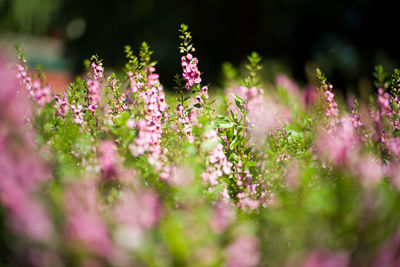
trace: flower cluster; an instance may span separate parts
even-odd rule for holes
[[[32,85],[32,90],[34,99],[39,106],[42,107],[46,104],[51,102],[52,99],[50,94],[51,92],[51,87],[50,85],[42,86],[41,82],[39,80],[35,80]]]
[[[71,109],[73,113],[74,118],[74,122],[81,125],[84,124],[83,112],[82,109],[83,109],[82,105],[78,104],[79,105],[71,105]]]
[[[210,226],[213,232],[217,233],[221,233],[225,231],[233,221],[235,217],[235,215],[234,206],[229,203],[230,202],[224,201],[218,201],[215,205],[215,209],[213,214],[211,218],[210,219]]]
[[[204,183],[214,186],[218,183],[218,178],[224,175],[228,175],[231,173],[232,163],[228,161],[223,150],[223,146],[218,141],[218,136],[216,130],[211,130],[204,133],[204,138],[205,142],[212,142],[216,143],[215,147],[211,150],[207,158],[208,165],[205,171],[201,175]]]
[[[116,166],[117,162],[116,155],[116,147],[113,141],[105,141],[101,143],[100,148],[100,155],[99,162],[102,173],[104,178],[107,179],[113,178],[116,174]]]
[[[338,123],[339,110],[336,102],[334,99],[334,93],[332,92],[333,86],[331,85],[327,85],[327,87],[323,94],[325,101],[325,106],[324,113],[326,117],[329,121],[329,126],[327,127],[334,127],[336,123]]]
[[[191,113],[193,112],[188,112],[190,113],[186,115],[184,109],[184,107],[180,104],[179,103],[176,109],[176,113],[178,117],[178,122],[177,120],[178,128],[179,130],[183,132],[185,136],[189,143],[193,143],[195,141],[195,137],[193,135],[193,129]]]
[[[64,202],[67,219],[66,217],[67,222],[65,232],[67,238],[70,242],[82,244],[84,248],[101,257],[108,257],[111,253],[111,240],[106,225],[102,219],[99,211],[100,207],[98,206],[96,190],[95,184],[90,181],[85,181],[82,183],[77,183],[70,185],[66,193]]]
[[[182,56],[181,59],[181,63],[183,71],[183,78],[186,82],[185,88],[188,90],[195,84],[200,84],[201,82],[200,72],[197,66],[198,62],[198,59],[191,54],[189,52],[186,56]]]
[[[24,236],[31,242],[38,242],[44,244],[49,243],[54,234],[54,228],[48,212],[36,195],[40,189],[50,178],[50,173],[38,154],[29,135],[33,134],[21,117],[23,115],[30,115],[25,108],[31,108],[25,97],[20,97],[30,93],[26,92],[18,93],[18,87],[15,80],[11,78],[5,67],[4,61],[0,58],[0,79],[2,83],[0,90],[0,168],[1,172],[0,179],[0,207],[6,211],[8,220],[12,231],[17,234]],[[29,80],[27,76],[23,79]]]
[[[27,90],[29,98],[34,96],[34,92],[32,90],[32,78],[29,76],[27,71],[25,67],[21,65],[17,65],[17,76],[16,74],[17,79],[19,79],[21,83],[25,88]]]
[[[258,251],[258,242],[256,238],[251,236],[244,235],[237,238],[234,243],[230,244],[227,248],[225,252],[225,256],[227,260],[227,266],[232,267],[253,267],[258,265],[260,260],[260,254]]]
[[[129,71],[128,74],[129,81],[131,93],[135,93],[139,91],[138,90],[143,88],[144,84],[141,80],[142,80],[143,76],[139,73],[135,75],[134,75],[132,71]]]
[[[57,94],[54,95],[55,103],[54,108],[57,109],[57,115],[60,117],[65,117],[69,109],[69,104],[66,93],[65,92],[61,95]]]
[[[236,184],[240,190],[237,196],[238,200],[237,205],[240,208],[244,210],[249,210],[247,209],[253,210],[258,208],[261,202],[257,198],[257,189],[260,185],[253,179],[253,175],[248,170],[243,168],[242,162],[239,159],[239,162],[233,166],[234,172],[234,176],[237,180]]]
[[[357,129],[363,126],[363,124],[361,120],[361,117],[358,111],[356,111],[353,107],[352,112],[350,115],[351,120],[353,124],[353,126],[356,130]]]
[[[132,154],[136,157],[143,154],[148,150],[148,158],[151,163],[158,166],[160,163],[159,161],[163,154],[163,150],[161,147],[161,140],[163,132],[163,122],[165,118],[164,113],[168,107],[165,101],[165,96],[163,91],[163,87],[160,83],[158,74],[154,73],[156,68],[152,67],[146,70],[147,76],[147,84],[142,88],[142,84],[133,80],[131,84],[135,84],[135,90],[141,89],[139,92],[139,97],[144,105],[145,118],[140,120],[135,124],[138,131],[138,136],[130,147]],[[129,79],[132,79],[132,75],[129,75]],[[140,84],[140,88],[136,86]]]
[[[203,86],[201,90],[197,96],[196,95],[195,99],[197,103],[202,103],[204,100],[209,98],[208,92],[208,88],[207,86]]]
[[[52,86],[48,85],[43,86],[41,81],[36,79],[37,80],[32,81],[32,77],[29,76],[27,71],[25,67],[21,65],[17,65],[17,73],[16,77],[17,77],[28,92],[28,96],[34,100],[40,107],[42,107],[46,104],[51,102],[52,99],[50,94],[51,92],[51,87]]]
[[[88,91],[88,102],[89,102],[88,106],[88,110],[93,114],[95,113],[97,108],[100,101],[99,89],[100,85],[98,81],[96,80],[89,80],[87,81]]]
[[[103,71],[103,66],[101,62],[98,64],[97,64],[94,62],[92,62],[90,66],[93,72],[94,78],[96,80],[98,80],[104,76]]]
[[[227,72],[227,98],[209,101],[208,86],[202,86],[196,59],[190,54],[194,51],[187,25],[182,25],[180,30],[183,76],[176,75],[177,98],[168,97],[168,104],[178,108],[170,110],[148,46],[144,42],[137,56],[127,47],[126,75],[119,80],[114,72],[105,78],[103,65],[97,56],[93,57],[86,79],[77,79],[59,95],[50,93],[50,87],[41,73],[30,76],[22,64],[17,67],[19,86],[0,60],[0,238],[1,264],[8,266],[209,266],[396,266],[399,261],[400,145],[399,127],[400,115],[400,70],[396,70],[391,80],[378,82],[392,85],[379,88],[368,103],[348,98],[355,103],[350,115],[335,96],[324,75],[318,69],[317,76],[321,83],[319,90],[307,85],[302,89],[286,76],[279,75],[266,91],[258,72],[261,68],[261,59],[255,52],[249,56],[248,77],[239,77]]]

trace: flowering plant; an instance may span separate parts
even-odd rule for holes
[[[317,73],[319,84],[302,88],[281,73],[273,84],[267,84],[262,75],[262,58],[256,53],[250,54],[244,77],[231,65],[224,65],[226,87],[221,94],[201,79],[200,66],[188,27],[181,24],[180,32],[181,74],[176,75],[176,92],[166,92],[159,78],[149,45],[143,42],[137,56],[129,46],[125,48],[127,62],[120,74],[109,73],[99,56],[95,55],[87,62],[87,75],[78,78],[60,94],[54,94],[43,73],[29,70],[22,50],[18,48],[16,68],[2,58],[0,62],[0,250],[0,265],[9,266],[304,266],[398,266],[400,245],[399,232],[400,204],[399,69],[389,78],[379,66],[375,72],[378,88],[370,103],[356,101],[353,107],[348,108],[338,102],[333,87],[318,68]]]

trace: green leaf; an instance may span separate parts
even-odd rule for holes
[[[234,99],[235,101],[236,106],[237,106],[242,113],[243,113],[244,109],[244,105],[243,104],[245,101],[240,97],[230,92],[230,93]]]
[[[217,128],[231,128],[235,126],[235,123],[227,121],[223,122],[217,122]]]
[[[231,143],[229,147],[232,151],[238,144],[237,141],[237,136]]]
[[[189,115],[192,109],[193,108],[189,108],[189,109],[185,111],[184,115],[187,116]]]
[[[250,161],[245,164],[250,167],[255,166],[256,166],[257,162],[254,161]]]

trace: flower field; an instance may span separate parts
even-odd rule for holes
[[[73,82],[60,94],[53,93],[44,73],[28,69],[24,52],[17,46],[17,62],[0,58],[0,266],[226,266],[230,267],[271,266],[339,267],[350,266],[400,266],[400,71],[395,69],[390,76],[380,66],[375,69],[375,91],[367,101],[353,100],[350,104],[335,95],[335,89],[320,69],[315,70],[318,84],[302,88],[284,74],[276,76],[274,84],[265,84],[260,72],[262,59],[255,51],[249,55],[245,73],[225,65],[224,88],[218,91],[203,79],[191,34],[185,24],[180,26],[181,73],[175,76],[175,93],[165,90],[159,79],[149,45],[143,43],[136,54],[128,45],[125,50],[127,61],[121,73],[110,73],[98,55],[92,56],[86,63],[87,73]]]

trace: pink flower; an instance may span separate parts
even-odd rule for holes
[[[212,216],[210,220],[210,226],[213,232],[217,233],[221,233],[224,232],[233,220],[235,216],[234,210],[232,206],[233,205],[231,205],[224,201],[218,201],[215,206],[215,208]]]
[[[71,185],[66,192],[64,202],[67,223],[66,226],[66,233],[68,240],[82,244],[89,251],[101,257],[107,257],[111,255],[112,249],[111,240],[106,225],[99,213],[99,208],[97,202],[96,189],[95,184],[90,181],[85,181],[82,183],[76,183]]]
[[[204,141],[209,142],[211,141],[216,143],[216,145],[209,153],[207,160],[209,164],[205,172],[202,174],[203,182],[212,186],[216,185],[218,182],[218,178],[224,175],[227,175],[231,173],[231,169],[233,165],[230,161],[228,161],[225,154],[223,150],[223,146],[218,142],[218,138],[216,130],[211,130],[204,133]]]
[[[98,105],[100,101],[100,96],[99,91],[100,83],[96,80],[89,80],[87,81],[88,89],[88,98],[89,104],[88,109],[93,113],[91,114],[95,114],[95,112],[98,107]]]
[[[12,75],[5,70],[7,70],[5,62],[0,57],[0,79],[2,83],[0,87],[0,179],[0,205],[3,206],[6,213],[6,218],[12,230],[17,234],[22,235],[35,242],[50,243],[54,233],[54,229],[48,213],[37,197],[37,190],[50,178],[45,164],[37,153],[30,135],[32,135],[31,129],[27,127],[24,117],[28,117],[31,113],[31,107],[27,97],[20,97],[28,93],[30,93],[25,91],[19,92],[17,82]],[[23,67],[19,66],[21,76],[27,77]]]
[[[166,119],[165,112],[168,106],[165,102],[165,97],[163,88],[158,79],[158,74],[154,74],[155,68],[153,67],[145,70],[147,77],[147,83],[137,87],[138,83],[132,73],[128,74],[130,76],[131,86],[135,83],[135,90],[139,90],[139,98],[143,101],[145,113],[146,114],[145,118],[136,122],[136,126],[138,130],[138,134],[134,142],[130,145],[130,149],[133,156],[137,157],[147,152],[147,157],[150,164],[157,167],[157,169],[161,169],[160,159],[163,155],[163,151],[161,147],[161,140],[163,132],[163,126],[162,128],[163,119]],[[136,79],[140,79],[141,77],[136,76]]]
[[[181,61],[183,72],[183,78],[186,82],[185,88],[188,90],[195,84],[197,84],[201,83],[200,72],[197,66],[198,62],[197,58],[194,58],[189,52],[186,56],[182,56]]]
[[[74,122],[82,125],[84,122],[82,109],[82,105],[71,105],[71,108],[73,112],[74,118]]]
[[[281,87],[287,90],[290,95],[295,96],[295,97],[300,95],[300,90],[296,83],[289,78],[289,77],[284,74],[280,74],[275,78],[275,82],[278,87]]]
[[[116,174],[116,147],[113,141],[103,141],[100,145],[100,155],[99,162],[103,177],[107,179],[113,178]]]
[[[309,107],[313,106],[316,103],[317,99],[318,93],[317,89],[314,87],[309,85],[305,87],[303,93],[302,98],[302,102],[304,107]]]
[[[373,156],[369,155],[365,155],[357,158],[357,163],[350,167],[353,172],[363,186],[374,186],[380,182],[383,177],[384,173],[384,172],[383,168],[378,159],[377,159]]]
[[[183,106],[180,103],[177,107],[177,115],[178,119],[177,122],[178,130],[184,134],[189,143],[193,143],[195,140],[195,138],[192,133],[192,126],[193,128],[192,121],[193,117],[192,114],[194,111],[192,110],[189,114],[185,114]]]
[[[226,261],[228,267],[249,267],[258,266],[260,259],[260,254],[258,250],[258,242],[257,238],[252,236],[242,235],[226,248],[224,254]]]
[[[114,215],[118,223],[126,225],[144,230],[154,227],[158,221],[160,216],[161,209],[159,201],[157,195],[151,191],[146,191],[140,194],[135,194],[130,191],[126,191],[123,195],[120,202],[117,204]]]
[[[57,94],[54,96],[55,100],[54,108],[57,109],[57,115],[60,117],[65,117],[69,109],[69,105],[66,93],[65,92],[61,95],[63,96]]]
[[[359,146],[356,141],[356,137],[351,119],[349,118],[342,119],[342,123],[327,131],[322,131],[317,137],[316,143],[318,151],[324,156],[332,163],[337,165],[350,164],[357,158],[357,154],[359,149]]]
[[[28,93],[28,97],[34,96],[34,92],[31,92],[32,88],[32,80],[30,76],[29,76],[25,67],[26,66],[18,65],[17,64],[17,69],[18,73],[16,75],[17,79],[19,79],[21,84],[24,86]]]
[[[193,180],[193,175],[192,170],[191,170],[187,167],[181,166],[167,165],[162,168],[162,171],[159,176],[160,178],[169,184],[173,186],[186,186],[190,184]]]
[[[130,129],[134,129],[135,127],[135,120],[133,119],[128,119],[127,123],[127,127]]]
[[[43,107],[46,103],[50,103],[51,102],[50,89],[50,85],[49,85],[42,87],[42,85],[40,81],[39,80],[35,80],[32,85],[32,88],[31,92],[33,93],[33,97],[37,104],[41,107]]]
[[[98,65],[94,62],[91,63],[91,68],[93,72],[94,76],[94,79],[97,80],[98,80],[103,77],[103,68],[102,63],[98,63],[100,64]]]
[[[303,267],[345,267],[349,266],[349,257],[348,253],[344,252],[334,252],[314,251],[309,255],[304,264]]]
[[[248,210],[253,210],[258,209],[260,205],[260,201],[256,199],[252,199],[247,192],[240,192],[242,193],[238,193],[237,198],[238,196],[238,201],[237,206],[243,210],[245,211]]]
[[[397,232],[386,241],[381,246],[377,255],[375,259],[370,266],[377,267],[385,266],[390,267],[398,267],[400,263],[400,257],[398,252],[400,248],[400,229],[397,229]]]
[[[47,242],[51,241],[52,236],[54,233],[52,224],[48,215],[45,210],[35,198],[29,188],[25,188],[16,182],[16,177],[11,176],[10,172],[9,174],[0,178],[0,200],[8,212],[9,217],[12,223],[11,228],[18,233],[21,233],[36,241],[43,242]],[[0,168],[3,168],[3,160],[0,155]],[[13,166],[17,168],[21,166]]]

